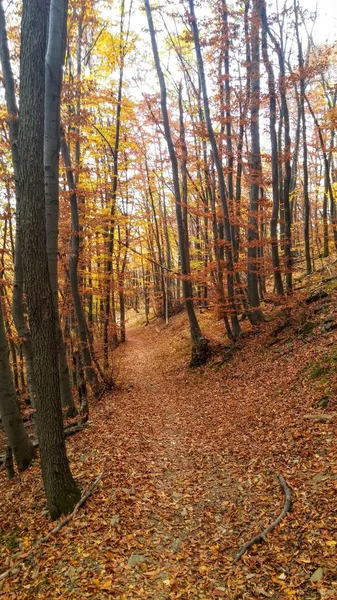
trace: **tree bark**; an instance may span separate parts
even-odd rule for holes
[[[78,209],[78,201],[68,145],[62,131],[61,144],[61,148],[63,159],[66,169],[67,182],[70,193],[71,223],[71,254],[69,260],[69,278],[76,316],[80,346],[83,362],[84,372],[96,396],[100,395],[101,387],[96,373],[93,367],[90,349],[90,338],[86,319],[79,290],[78,271],[78,265],[80,245],[80,229]]]
[[[17,144],[18,140],[18,135],[19,119],[15,91],[15,86],[8,45],[7,33],[5,15],[3,7],[3,0],[0,0],[0,52],[5,92],[6,105],[8,116],[8,126],[15,183],[16,207],[17,211],[19,201],[17,180],[18,180],[19,165],[18,148]],[[31,343],[31,336],[24,312],[23,289],[23,279],[19,240],[19,234],[17,230],[15,240],[14,263],[14,279],[12,309],[14,323],[18,334],[22,341],[22,349],[25,359],[27,374],[27,380],[31,405],[35,408],[35,388],[33,366],[33,355]]]
[[[66,351],[60,323],[58,301],[58,232],[59,210],[59,160],[60,138],[60,107],[62,83],[62,71],[66,41],[66,25],[68,1],[64,0],[51,3],[49,40],[46,57],[45,82],[45,120],[44,143],[44,164],[45,184],[47,245],[48,265],[54,301],[58,351],[62,405],[66,409],[69,416],[76,414],[76,410],[71,390],[69,372],[66,355]]]
[[[260,302],[258,284],[258,273],[259,269],[258,260],[258,248],[259,238],[258,223],[259,193],[261,182],[262,171],[261,167],[260,134],[259,118],[260,110],[260,41],[259,37],[260,25],[260,0],[254,0],[251,21],[251,56],[250,75],[251,85],[250,108],[250,124],[251,146],[250,169],[250,178],[251,182],[250,187],[248,227],[248,271],[247,275],[248,285],[248,295],[250,307],[249,318],[254,326],[261,321],[263,317],[260,309]]]
[[[35,455],[34,447],[25,430],[20,410],[17,401],[16,393],[9,361],[9,352],[5,330],[2,307],[2,301],[0,295],[0,415],[9,443],[17,464],[19,471],[23,471],[29,467]]]
[[[308,155],[306,129],[306,120],[304,103],[305,93],[305,86],[304,63],[302,45],[299,33],[298,10],[297,0],[294,0],[295,27],[298,49],[298,58],[300,77],[299,110],[302,128],[303,156],[303,188],[304,202],[303,206],[304,214],[304,238],[305,250],[306,270],[309,275],[312,271],[310,244],[310,209],[309,186],[308,159]]]
[[[261,20],[262,42],[262,52],[264,64],[267,72],[268,81],[269,103],[269,126],[271,145],[272,177],[272,189],[273,195],[272,216],[270,224],[271,246],[275,291],[279,295],[283,295],[284,291],[280,265],[277,229],[279,213],[279,184],[278,177],[279,171],[278,166],[279,158],[276,128],[276,98],[275,79],[273,67],[268,54],[267,29],[268,27],[267,22],[266,1],[262,0],[261,5]]]
[[[36,421],[39,440],[41,467],[48,508],[52,519],[58,518],[61,514],[70,512],[80,498],[80,491],[72,477],[66,453],[60,395],[60,385],[57,354],[57,338],[55,322],[55,310],[48,266],[46,241],[44,166],[43,153],[44,127],[45,65],[49,11],[49,3],[44,0],[24,0],[23,5],[21,33],[20,91],[20,117],[18,142],[19,160],[19,178],[18,183],[20,200],[18,215],[18,224],[25,286],[34,357],[34,369],[36,381]],[[54,9],[62,0],[51,0]],[[59,12],[55,9],[51,14],[55,20],[58,16]],[[51,22],[50,33],[54,32],[54,26]]]

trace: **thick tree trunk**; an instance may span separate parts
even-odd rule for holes
[[[11,371],[9,360],[9,353],[4,324],[1,296],[0,297],[0,415],[8,440],[16,461],[19,471],[24,471],[31,463],[35,455],[34,448],[25,430],[19,407],[17,401],[16,392]]]
[[[71,474],[66,453],[60,395],[60,385],[57,354],[57,338],[55,322],[55,310],[48,267],[46,244],[44,167],[43,154],[44,126],[45,62],[49,8],[49,3],[44,0],[24,0],[23,6],[21,34],[20,93],[20,116],[18,146],[19,154],[19,179],[18,183],[20,200],[18,216],[18,224],[25,286],[34,357],[34,369],[36,381],[36,421],[39,440],[42,473],[48,508],[53,519],[72,510],[80,497],[80,492]],[[51,0],[54,8],[60,3],[56,0]],[[55,9],[51,14],[56,18],[59,13]],[[50,31],[55,30],[52,22]]]

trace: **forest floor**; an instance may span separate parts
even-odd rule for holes
[[[117,389],[92,406],[89,427],[66,441],[73,472],[83,489],[89,486],[105,466],[101,482],[75,517],[0,583],[0,596],[7,599],[34,599],[113,598],[117,600],[155,599],[210,600],[220,598],[249,600],[318,599],[337,599],[337,294],[336,282],[325,285],[328,296],[306,305],[307,289],[297,294],[288,307],[263,307],[270,319],[254,330],[244,321],[245,334],[232,354],[220,347],[224,342],[223,325],[208,313],[201,315],[201,325],[216,351],[207,367],[189,370],[189,338],[185,314],[175,316],[167,327],[159,320],[128,330],[128,342],[115,352],[115,369],[118,381]],[[0,473],[0,545],[1,573],[14,563],[18,552],[29,549],[54,526],[47,518],[38,460],[30,470],[8,482],[2,469]],[[282,474],[292,491],[292,510],[268,536],[265,543],[252,547],[234,567],[232,561],[241,546],[279,516],[284,504],[284,494],[276,475]]]

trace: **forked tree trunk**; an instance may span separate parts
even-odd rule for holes
[[[286,278],[286,287],[288,295],[292,293],[292,268],[291,245],[291,225],[292,219],[290,198],[291,196],[291,181],[292,177],[291,168],[291,150],[290,121],[288,105],[286,94],[285,60],[283,44],[283,31],[281,28],[281,44],[272,33],[267,23],[267,30],[268,34],[272,40],[278,57],[279,67],[279,89],[281,104],[281,114],[280,127],[283,121],[284,137],[284,175],[283,182],[280,180],[280,195],[283,201],[283,207],[284,225],[283,229],[284,237],[283,242],[285,262]],[[294,161],[297,160],[297,153],[295,149],[294,156]],[[279,152],[283,149],[279,145]],[[282,167],[282,162],[279,166]]]
[[[71,511],[80,497],[80,491],[71,474],[66,452],[61,404],[54,303],[49,274],[46,241],[44,167],[43,153],[44,125],[45,65],[49,11],[49,3],[44,0],[24,0],[23,5],[21,32],[20,93],[20,116],[18,146],[19,154],[19,179],[18,183],[20,199],[18,217],[18,221],[24,278],[34,357],[34,369],[36,381],[36,421],[39,440],[41,467],[48,508],[52,519],[58,518],[61,514]],[[53,11],[51,12],[50,35],[54,30],[54,19],[58,18],[60,9],[64,10],[63,0],[52,0]]]

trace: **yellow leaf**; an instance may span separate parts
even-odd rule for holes
[[[327,542],[326,540],[326,545],[330,547],[333,547],[337,545],[337,541],[335,540],[328,540]]]
[[[112,578],[110,578],[100,583],[99,587],[101,588],[99,589],[104,589],[106,590],[111,588],[112,580]]]

